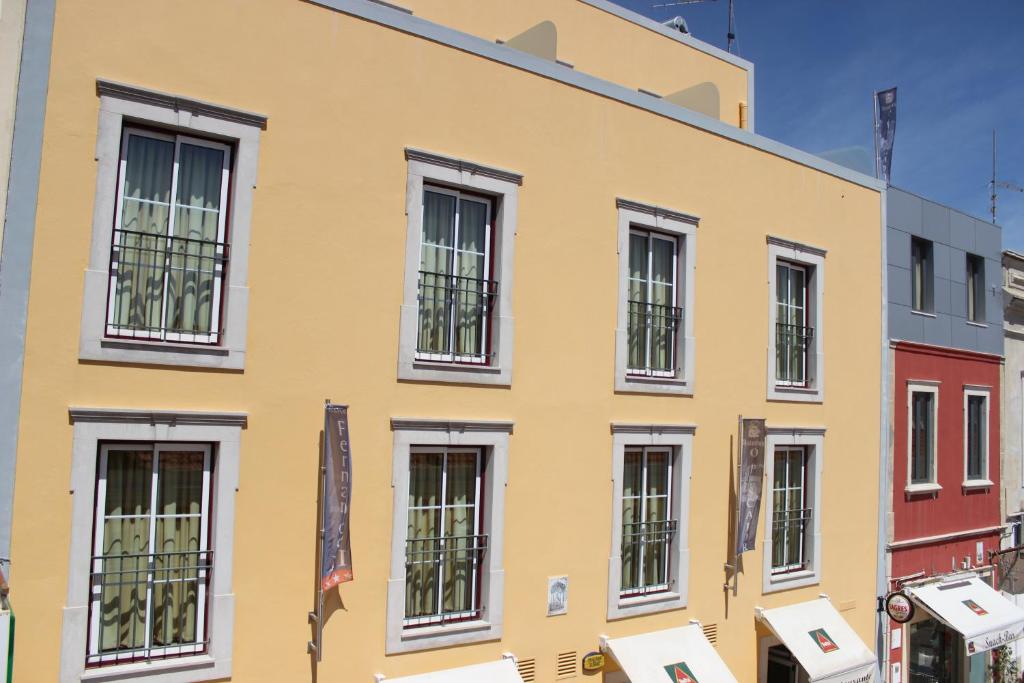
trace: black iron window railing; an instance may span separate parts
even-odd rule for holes
[[[85,662],[90,666],[190,655],[205,652],[209,641],[205,634],[206,605],[213,565],[213,551],[188,550],[174,552],[100,555],[92,557],[91,590],[91,641]]]
[[[108,333],[117,336],[217,343],[220,337],[219,313],[223,276],[228,262],[229,244],[220,241],[115,228],[111,250],[111,292],[108,316]]]
[[[621,550],[622,565],[620,594],[625,597],[665,591],[670,589],[670,550],[675,540],[677,529],[677,520],[661,520],[644,522],[623,524]]]
[[[442,624],[481,618],[482,608],[480,597],[481,572],[488,541],[488,535],[469,535],[410,538],[406,544],[406,604],[404,626],[411,627]]]
[[[498,281],[424,271],[419,271],[418,291],[419,319],[416,357],[427,360],[481,364],[490,364],[492,355],[490,349],[491,317],[498,291]]]
[[[772,573],[781,573],[804,570],[809,567],[810,559],[807,555],[807,536],[809,525],[813,518],[813,512],[810,507],[788,510],[776,510],[773,515],[772,524]]]
[[[642,301],[628,300],[627,331],[629,346],[628,373],[632,375],[663,376],[675,374],[679,331],[683,316],[683,308],[649,303]]]
[[[776,323],[776,379],[779,384],[794,386],[806,386],[809,381],[809,369],[808,365],[809,351],[814,338],[814,329],[810,327],[781,323]]]

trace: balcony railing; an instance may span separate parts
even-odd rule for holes
[[[806,541],[809,524],[813,518],[813,512],[811,508],[787,510],[776,510],[773,515],[772,524],[772,573],[783,573],[802,570],[807,568],[809,564]]]
[[[776,377],[778,384],[792,386],[806,386],[809,380],[808,365],[808,351],[814,338],[814,329],[810,327],[780,323],[776,323]]]
[[[211,329],[213,321],[219,318],[220,298],[217,294],[228,262],[229,245],[225,242],[180,236],[172,236],[115,228],[111,252],[111,275],[114,280],[107,325],[113,335],[143,338],[172,338],[179,341],[218,342],[221,329]]]
[[[683,308],[649,303],[641,301],[628,300],[627,329],[629,345],[628,374],[644,376],[671,376],[675,374],[678,342],[678,333],[683,317]]]
[[[491,360],[489,337],[491,332],[491,317],[498,291],[498,281],[424,271],[419,271],[418,289],[419,317],[417,343],[417,358],[425,360],[477,364],[489,364]]]
[[[622,544],[622,560],[621,595],[625,596],[640,595],[668,590],[669,586],[670,549],[675,539],[677,528],[677,520],[663,520],[638,523],[623,523]]]
[[[468,535],[464,536],[439,536],[408,539],[406,543],[406,615],[403,626],[414,627],[477,619],[481,618],[480,589],[480,576],[488,541],[488,535]]]
[[[213,565],[213,552],[193,550],[147,554],[116,554],[93,556],[91,565],[92,627],[86,665],[91,666],[197,654],[205,651],[208,642],[201,624],[205,621],[206,603]]]

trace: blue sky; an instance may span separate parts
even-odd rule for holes
[[[739,54],[756,64],[756,125],[759,133],[813,153],[859,145],[873,155],[872,92],[897,85],[898,109],[892,176],[893,184],[982,218],[990,219],[988,183],[991,177],[991,133],[998,129],[998,178],[1024,186],[1024,0],[735,0]],[[672,0],[615,0],[619,4],[661,21],[682,14],[696,37],[724,49],[727,29],[727,0],[663,8],[653,7]],[[1024,194],[1005,190],[999,194],[998,221],[1004,228],[1004,247],[1024,252]]]

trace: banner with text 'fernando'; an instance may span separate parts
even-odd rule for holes
[[[766,438],[765,419],[741,419],[740,468],[737,511],[736,556],[756,547],[756,533],[761,503]]]
[[[350,537],[350,507],[352,487],[352,467],[347,412],[347,406],[329,404],[325,407],[324,474],[325,480],[323,490],[323,538],[321,552],[321,586],[323,590],[353,579]]]

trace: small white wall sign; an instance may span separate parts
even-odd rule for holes
[[[568,610],[568,576],[548,577],[547,606],[547,616],[552,616],[566,614]]]

